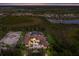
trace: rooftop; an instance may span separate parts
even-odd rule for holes
[[[30,48],[41,48],[49,46],[48,45],[48,41],[47,43],[46,38],[42,32],[37,32],[33,31],[35,32],[30,32],[26,33],[24,43],[25,41],[26,46],[28,46]]]
[[[21,33],[22,32],[8,32],[1,40],[0,42],[8,45],[16,45],[18,40],[19,40]]]

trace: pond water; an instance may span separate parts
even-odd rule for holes
[[[67,24],[79,24],[79,20],[56,20],[48,19],[48,21],[50,21],[52,23],[56,23]]]
[[[67,24],[79,24],[79,20],[63,20],[62,23]]]

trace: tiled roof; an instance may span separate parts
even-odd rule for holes
[[[33,32],[33,33],[31,32],[26,33],[26,35],[25,35],[25,40],[24,41],[26,45],[29,43],[30,38],[32,38],[33,37],[36,38],[37,40],[40,40],[40,44],[44,45],[44,46],[48,46],[48,44],[46,40],[48,39],[42,34],[42,32],[39,33],[39,32]],[[40,33],[41,33],[41,34]],[[31,35],[32,34],[32,35]]]

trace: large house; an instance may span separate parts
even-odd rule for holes
[[[28,32],[25,36],[25,41],[24,39],[25,45],[28,49],[29,50],[31,51],[29,52],[35,53],[40,52],[41,49],[47,49],[48,47],[47,37],[45,37],[45,36],[42,32],[38,32],[34,31],[32,32]]]

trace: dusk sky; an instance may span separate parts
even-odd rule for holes
[[[65,3],[60,4],[62,3],[0,3],[0,5],[19,5],[17,6],[24,5],[22,6],[29,5],[42,5],[40,6],[44,5],[51,6],[49,5],[55,6],[53,5],[64,6],[62,5],[67,6],[79,6],[78,2],[77,4],[75,3],[73,4],[72,2],[71,4],[67,3],[63,4]]]

